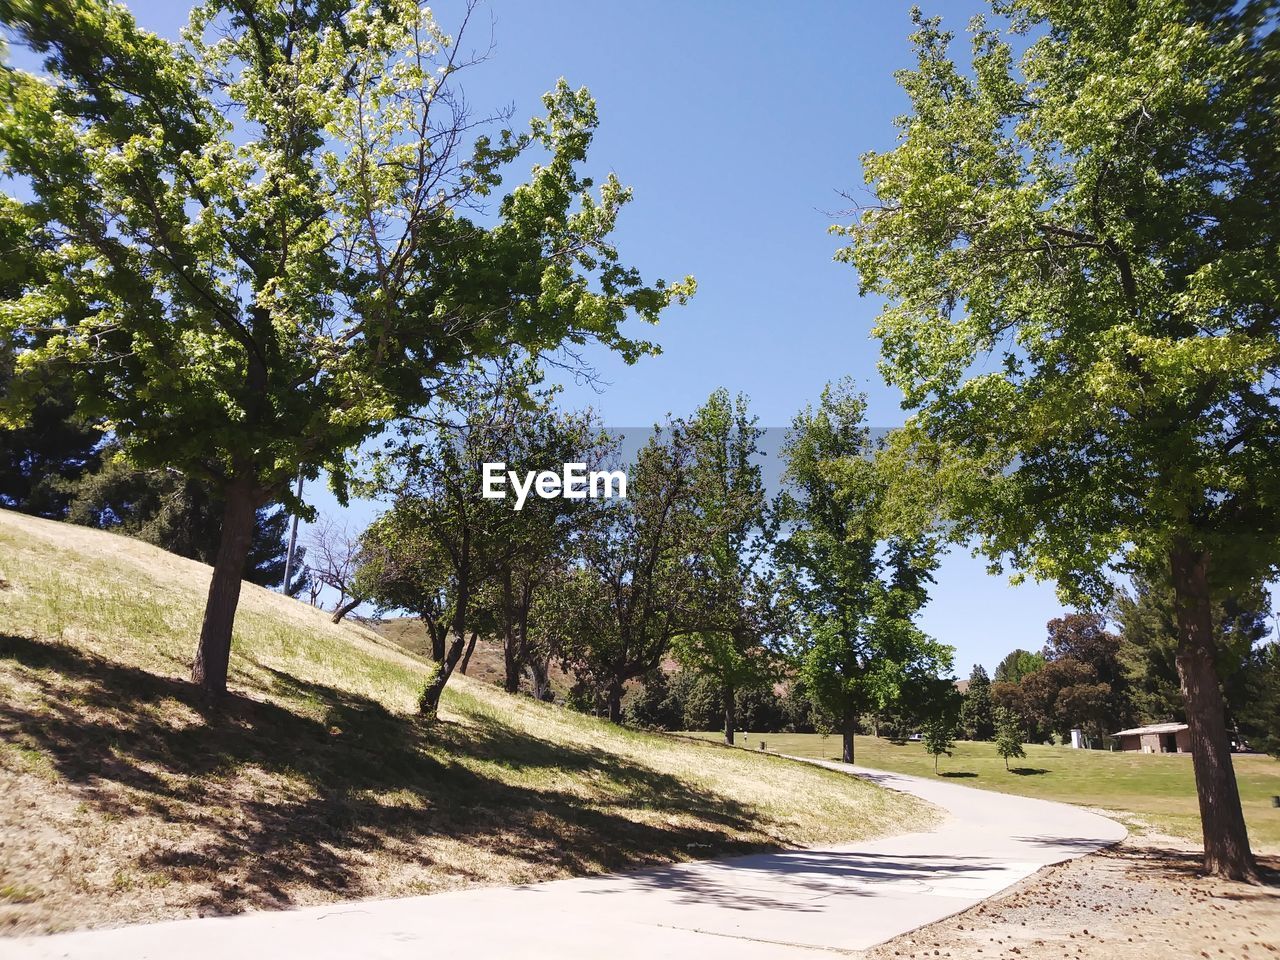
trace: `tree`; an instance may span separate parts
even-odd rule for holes
[[[48,333],[20,354],[7,416],[20,416],[30,372],[48,360],[70,361],[81,414],[108,420],[130,459],[142,466],[167,466],[212,485],[225,509],[192,678],[213,698],[224,692],[240,579],[257,509],[274,501],[307,517],[290,484],[327,470],[341,497],[348,479],[345,453],[430,399],[448,397],[456,370],[470,360],[596,341],[633,361],[652,348],[619,332],[628,316],[655,322],[664,307],[691,292],[691,285],[646,285],[607,239],[631,193],[610,175],[596,192],[580,171],[598,121],[589,93],[560,82],[526,132],[477,133],[484,120],[469,114],[456,77],[470,62],[416,0],[300,0],[286,12],[273,0],[209,0],[196,8],[181,41],[171,42],[139,28],[125,6],[98,0],[66,5],[2,0],[0,18],[10,37],[44,57],[44,76],[5,67],[0,77],[0,171],[33,195],[0,200],[0,234],[25,238],[11,255],[33,261],[33,275],[0,304],[0,332]],[[482,224],[467,216],[500,187],[508,165],[530,149],[540,155],[528,182],[513,186]]]
[[[897,532],[886,525],[882,505],[885,480],[877,465],[875,444],[864,422],[865,399],[847,383],[826,387],[816,408],[808,408],[795,417],[784,447],[785,473],[781,517],[790,530],[777,549],[797,615],[800,650],[799,674],[815,704],[835,721],[842,736],[842,758],[851,764],[859,716],[901,699],[905,690],[950,671],[952,650],[927,637],[913,621],[927,600],[927,585],[937,561],[931,536]]]
[[[722,388],[694,413],[687,426],[691,457],[689,490],[693,576],[690,605],[696,611],[694,629],[673,638],[673,651],[683,667],[712,679],[721,693],[725,743],[734,744],[738,695],[742,690],[771,684],[778,674],[777,658],[769,644],[781,631],[781,618],[776,601],[776,579],[770,569],[774,524],[764,488],[759,461],[760,429],[748,412],[746,398],[740,395],[735,402]]]
[[[1252,748],[1280,758],[1280,642],[1273,641],[1253,650],[1241,675],[1244,687],[1241,705],[1236,710],[1239,729]]]
[[[1186,708],[1181,692],[1177,664],[1178,633],[1175,598],[1167,580],[1161,581],[1132,577],[1129,589],[1117,592],[1111,607],[1122,634],[1118,653],[1132,710],[1143,722],[1186,721]],[[1246,707],[1247,672],[1252,649],[1267,636],[1266,613],[1268,598],[1262,584],[1214,603],[1213,620],[1216,639],[1216,672],[1221,681],[1229,717],[1236,718]]]
[[[101,461],[102,426],[78,414],[71,378],[67,373],[56,374],[52,364],[45,364],[37,371],[29,371],[27,389],[31,398],[29,413],[22,426],[6,428],[0,421],[0,506],[51,519],[64,519],[80,477],[96,469]],[[17,350],[6,344],[0,331],[0,397],[6,397],[17,361]]]
[[[933,757],[935,765],[935,776],[938,772],[938,758],[942,755],[951,756],[954,745],[951,738],[954,734],[954,728],[947,720],[939,718],[930,721],[923,726],[923,744],[926,752]]]
[[[1023,733],[1016,716],[1013,712],[1004,708],[997,708],[995,712],[996,734],[995,744],[998,755],[1004,759],[1007,771],[1009,767],[1008,762],[1010,758],[1020,759],[1025,758],[1025,752],[1023,748]]]
[[[994,676],[994,681],[998,683],[1019,683],[1022,678],[1044,666],[1046,660],[1042,654],[1034,653],[1019,648],[1010,652],[997,666]]]
[[[994,721],[992,711],[991,684],[985,669],[977,663],[972,669],[961,709],[960,727],[965,739],[979,741],[990,740],[994,734]]]
[[[1156,0],[1141,4],[1067,0],[1011,0],[996,5],[1017,31],[1031,36],[1020,53],[981,20],[974,25],[972,71],[956,67],[939,22],[915,15],[917,66],[899,77],[912,102],[894,150],[864,157],[864,171],[877,199],[845,228],[864,292],[885,299],[876,330],[883,347],[883,370],[913,411],[901,442],[904,459],[930,470],[957,539],[974,540],[995,564],[1057,582],[1065,601],[1087,606],[1106,603],[1117,572],[1169,577],[1177,601],[1179,674],[1184,691],[1209,872],[1242,880],[1256,876],[1231,761],[1216,662],[1213,603],[1275,573],[1280,559],[1280,446],[1277,442],[1280,311],[1268,277],[1280,233],[1273,199],[1280,191],[1280,169],[1271,146],[1279,138],[1280,48],[1274,42],[1274,0]]]
[[[645,728],[667,730],[687,729],[683,726],[683,706],[668,680],[667,674],[660,668],[646,674],[641,680],[640,692],[631,700],[626,709],[626,717],[628,724]]]
[[[1099,682],[1093,666],[1069,657],[1051,660],[1045,666],[1021,679],[1022,705],[1021,717],[1029,727],[1055,732],[1062,743],[1069,742],[1071,729],[1080,728],[1095,736],[1102,736],[1115,726],[1110,720],[1113,700],[1111,687],[1106,682]]]
[[[386,608],[398,607],[414,611],[427,627],[438,669],[426,685],[420,701],[421,712],[431,720],[437,716],[441,695],[468,647],[468,639],[478,621],[493,624],[492,609],[483,605],[483,592],[497,583],[520,530],[519,512],[505,500],[484,496],[484,464],[499,462],[520,422],[518,411],[531,401],[524,393],[525,381],[499,373],[495,380],[475,373],[477,377],[425,418],[404,421],[375,458],[370,482],[362,489],[391,502],[391,508],[371,525],[360,543],[363,560],[352,589]],[[451,412],[460,415],[460,421],[449,420]]]
[[[1130,726],[1134,716],[1130,704],[1127,675],[1119,656],[1122,641],[1119,635],[1108,630],[1105,616],[1099,612],[1083,611],[1050,620],[1047,626],[1048,637],[1044,653],[1047,662],[1069,659],[1086,665],[1093,671],[1094,683],[1107,687],[1102,693],[1103,701],[1094,713],[1099,726],[1093,732],[1102,734]]]
[[[566,617],[563,661],[582,682],[603,694],[609,719],[616,724],[622,720],[622,698],[627,682],[657,669],[676,635],[688,632],[690,579],[689,500],[690,452],[684,425],[677,421],[656,429],[629,471],[628,498],[602,501],[602,516],[581,539],[574,567],[560,583]]]
[[[503,641],[504,685],[508,693],[518,692],[522,675],[532,662],[546,663],[550,650],[539,650],[536,632],[530,625],[534,606],[543,591],[560,583],[559,574],[573,558],[577,543],[600,517],[599,501],[586,498],[556,497],[530,497],[501,524],[502,544],[494,544],[495,577],[477,596],[478,605],[485,607]],[[495,461],[522,476],[560,464],[578,464],[588,473],[601,467],[615,446],[591,412],[575,413],[554,409],[555,390],[535,390],[539,377],[530,367],[516,373],[514,382],[506,387],[524,394],[527,399],[511,411],[493,442]]]
[[[347,523],[323,516],[307,532],[307,553],[310,557],[309,572],[312,580],[337,594],[331,620],[336,623],[365,601],[356,579],[360,563],[361,537],[349,531]]]

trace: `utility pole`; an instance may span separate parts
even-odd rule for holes
[[[290,533],[287,550],[284,578],[281,588],[283,594],[288,595],[293,572],[293,564],[295,552],[298,527],[298,515],[296,511],[292,512]],[[295,494],[297,501],[301,500],[303,488],[303,475],[300,469],[297,477]]]

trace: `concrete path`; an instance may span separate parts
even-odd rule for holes
[[[865,842],[689,864],[612,876],[567,880],[514,888],[490,888],[394,900],[358,902],[287,911],[176,921],[39,938],[0,939],[0,958],[95,960],[427,960],[434,958],[551,958],[603,960],[814,958],[863,949],[970,907],[1049,864],[1077,857],[1122,839],[1126,831],[1116,823],[1071,806],[983,791],[935,780],[822,763],[926,800],[948,811],[948,818],[935,829]]]

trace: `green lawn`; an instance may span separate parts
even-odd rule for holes
[[[1200,830],[1191,759],[1188,755],[1152,755],[1076,750],[1065,747],[1026,745],[1027,758],[1010,762],[1015,772],[1007,772],[992,743],[959,742],[952,757],[940,757],[939,774],[955,783],[1129,813],[1165,832],[1198,840]],[[1280,810],[1271,799],[1280,794],[1280,761],[1266,756],[1240,755],[1233,757],[1251,839],[1260,852],[1280,852]],[[919,742],[900,744],[872,737],[858,737],[855,746],[857,764],[923,776],[933,776],[933,761]],[[763,739],[771,752],[839,760],[840,737],[815,734],[739,733],[737,743],[756,750]],[[696,737],[719,740],[719,733],[694,733]]]

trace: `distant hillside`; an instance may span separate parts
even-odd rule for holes
[[[325,612],[246,584],[236,627],[230,697],[212,713],[186,679],[210,569],[123,536],[0,512],[0,929],[28,931],[438,891],[478,884],[532,881],[767,847],[861,838],[929,821],[931,808],[848,777],[780,759],[627,730],[460,676],[450,685],[438,725],[417,718],[416,699],[429,670],[424,661],[358,624],[331,625]]]
[[[430,644],[425,626],[416,618],[395,618],[386,620],[365,622],[368,627],[400,648],[424,659],[430,659]],[[500,640],[481,637],[478,641],[466,674],[471,679],[503,687],[505,680],[505,669],[502,644]],[[565,695],[574,682],[572,675],[553,665],[550,674],[550,682],[557,702],[563,702]],[[527,676],[520,687],[525,692],[532,692]]]

